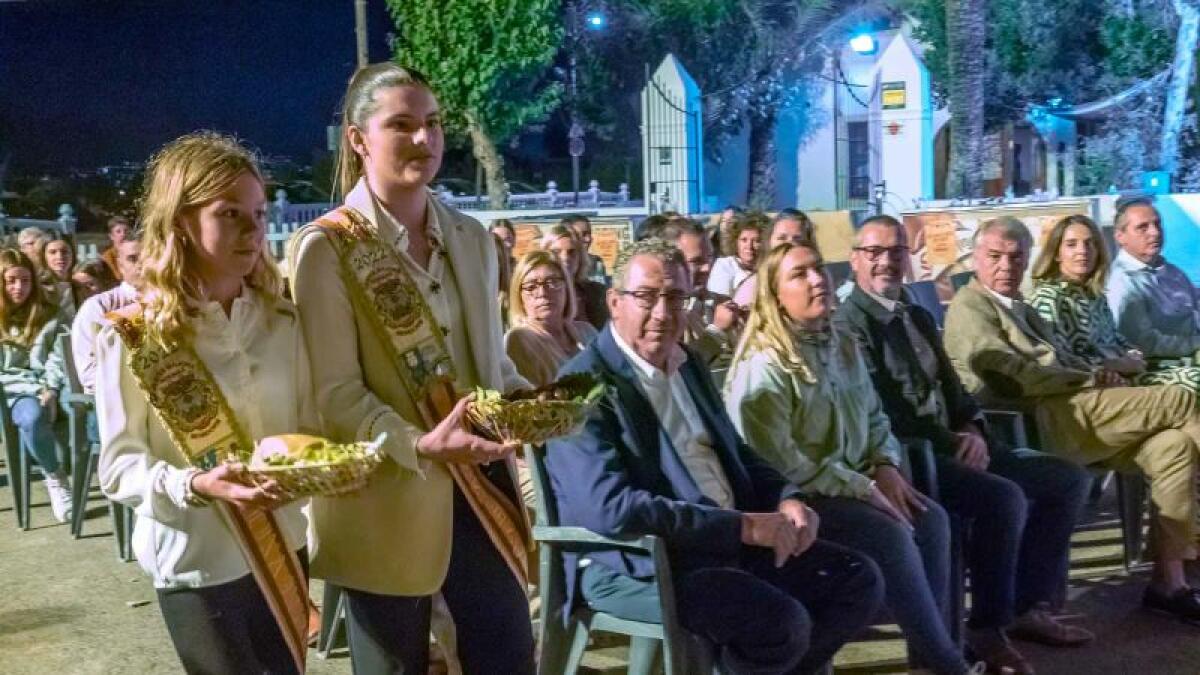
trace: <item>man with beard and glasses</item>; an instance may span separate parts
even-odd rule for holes
[[[690,285],[680,252],[660,239],[632,244],[618,259],[608,301],[612,321],[588,347],[564,366],[559,375],[587,372],[611,383],[605,401],[594,409],[580,433],[549,442],[545,458],[563,525],[583,526],[605,536],[661,536],[670,550],[677,614],[683,627],[715,644],[724,673],[812,673],[825,668],[835,652],[875,616],[883,588],[876,565],[857,552],[817,539],[817,515],[804,504],[802,491],[769,466],[738,436],[704,367],[690,350],[680,345]],[[568,586],[563,616],[569,616],[576,593],[593,608],[628,619],[651,622],[661,621],[653,564],[647,555],[601,549],[564,557]]]
[[[1162,255],[1165,237],[1160,214],[1149,199],[1136,199],[1120,205],[1114,221],[1115,237],[1120,249],[1115,258],[1106,284],[1107,298],[1122,336],[1141,349],[1151,370],[1182,365],[1191,365],[1200,350],[1200,293],[1180,268],[1164,259]]]
[[[1053,646],[1072,646],[1087,643],[1095,637],[1087,630],[1060,622],[1048,611],[1057,590],[1066,582],[1070,540],[1089,482],[1089,473],[1072,463],[1026,448],[1010,448],[989,431],[977,401],[965,391],[946,354],[934,319],[928,311],[912,303],[903,285],[909,257],[905,228],[897,219],[885,215],[869,218],[861,225],[851,257],[855,286],[837,315],[839,326],[857,339],[895,435],[927,439],[934,445],[940,502],[951,513],[972,521],[971,536],[966,551],[972,578],[973,603],[966,642],[993,672],[1033,673],[1032,667],[1009,641],[1009,636]]]
[[[1062,345],[1051,326],[1023,300],[1020,289],[1033,239],[1023,222],[1007,216],[982,222],[976,233],[974,255],[975,279],[958,291],[945,317],[945,349],[965,388],[986,404],[1008,405],[1030,412],[1036,421],[1043,450],[1079,464],[1145,474],[1157,512],[1154,519],[1156,559],[1153,577],[1142,599],[1145,607],[1191,621],[1200,621],[1200,590],[1189,587],[1182,561],[1196,558],[1196,502],[1194,487],[1200,456],[1200,416],[1196,409],[1196,397],[1189,389],[1173,386],[1125,386],[1128,380],[1107,366],[1093,366]]]

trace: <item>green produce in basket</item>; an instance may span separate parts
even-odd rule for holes
[[[474,399],[468,407],[468,415],[476,429],[494,440],[538,443],[553,437],[567,434],[583,422],[588,407],[604,395],[605,384],[589,374],[572,374],[548,385],[532,390],[524,390],[505,396],[494,390],[478,388]]]
[[[261,442],[255,456],[256,462],[251,462],[261,467],[300,467],[339,463],[362,458],[365,454],[361,445],[356,443],[341,444],[332,442],[326,439],[298,434],[286,434],[272,437]]]

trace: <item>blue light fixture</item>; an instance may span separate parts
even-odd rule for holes
[[[601,12],[597,11],[593,11],[586,14],[585,22],[587,27],[592,30],[600,30],[604,28],[606,23],[606,16]]]
[[[853,51],[861,55],[869,55],[875,53],[878,45],[874,37],[869,33],[862,33],[853,37],[850,41],[850,46]]]

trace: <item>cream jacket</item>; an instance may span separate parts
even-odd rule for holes
[[[289,247],[294,297],[300,309],[303,331],[310,347],[317,401],[327,436],[339,441],[368,440],[383,431],[389,435],[384,447],[388,457],[364,490],[350,496],[313,500],[310,548],[313,575],[345,587],[386,595],[428,595],[441,588],[448,566],[452,536],[453,493],[451,476],[441,463],[418,456],[414,443],[425,430],[415,406],[399,380],[383,344],[367,319],[372,308],[360,306],[347,290],[333,245],[319,228],[310,224],[297,233]],[[429,215],[439,227],[448,266],[444,272],[454,277],[460,311],[450,322],[450,342],[465,332],[474,368],[458,365],[460,387],[481,386],[506,392],[530,385],[518,375],[505,353],[497,296],[497,265],[492,238],[478,222],[430,197]],[[378,207],[364,181],[360,181],[344,202],[367,218],[386,243],[406,253],[406,233]],[[464,382],[464,373],[473,373],[479,382]],[[427,281],[415,279],[425,292],[429,292]]]
[[[193,505],[185,501],[185,482],[190,476],[187,462],[151,408],[126,363],[128,352],[112,325],[102,328],[97,338],[96,400],[101,446],[98,474],[104,495],[133,508],[137,516],[132,545],[138,562],[159,588],[212,586],[235,580],[251,573],[240,549],[218,508]],[[318,428],[307,358],[296,309],[284,299],[272,305],[256,292],[246,290],[234,303],[228,319],[217,303],[206,303],[193,321],[196,352],[213,376],[240,424],[252,440],[281,433],[316,432]],[[274,512],[292,550],[305,546],[306,521],[299,503],[294,502]]]

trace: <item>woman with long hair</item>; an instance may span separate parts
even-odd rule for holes
[[[85,297],[86,289],[79,288],[73,281],[72,272],[75,266],[75,242],[73,237],[53,230],[41,245],[39,256],[42,284],[46,287],[47,293],[58,306],[63,322],[69,324],[79,306]]]
[[[302,229],[293,239],[289,250],[293,290],[312,351],[317,400],[328,434],[338,441],[366,440],[386,431],[385,461],[366,488],[352,499],[313,499],[314,575],[344,589],[351,654],[355,673],[427,672],[432,598],[440,593],[453,621],[458,657],[465,673],[532,674],[534,647],[525,590],[531,541],[516,487],[514,445],[491,442],[472,432],[464,416],[469,393],[478,387],[506,392],[528,387],[505,354],[497,302],[497,255],[493,237],[476,221],[431,197],[428,187],[440,168],[444,145],[443,116],[430,82],[415,70],[388,62],[362,67],[351,77],[342,106],[342,140],[337,175],[343,205]]]
[[[253,155],[235,140],[209,131],[180,137],[160,150],[149,162],[142,206],[141,300],[116,312],[97,338],[96,396],[101,448],[98,474],[105,495],[135,509],[133,548],[140,565],[153,579],[164,619],[185,672],[213,673],[294,673],[302,670],[308,606],[305,574],[306,519],[297,503],[290,503],[273,480],[255,486],[245,474],[243,464],[258,439],[279,434],[318,431],[306,353],[296,308],[282,297],[282,279],[264,244],[266,201],[263,179]]]
[[[748,323],[726,380],[726,404],[731,418],[750,446],[810,496],[808,503],[820,516],[822,538],[862,551],[878,563],[886,583],[886,601],[908,640],[911,665],[942,675],[961,675],[970,671],[943,620],[949,588],[949,520],[940,506],[914,489],[900,473],[901,451],[853,338],[841,335],[832,327],[833,287],[820,254],[812,243],[785,243],[772,250],[757,273],[755,297]]]
[[[1071,215],[1059,220],[1052,229],[1032,269],[1035,286],[1029,303],[1054,329],[1057,338],[1063,346],[1095,367],[1103,367],[1126,378],[1128,383],[1138,385],[1173,384],[1200,393],[1200,366],[1151,367],[1142,352],[1119,332],[1104,293],[1111,258],[1100,229],[1090,218],[1082,215]]]
[[[65,382],[63,366],[55,348],[55,340],[60,327],[56,305],[45,298],[45,290],[38,282],[38,272],[32,261],[23,253],[14,249],[0,250],[0,275],[3,279],[4,291],[0,296],[0,322],[3,326],[3,337],[0,341],[0,382],[23,445],[40,466],[51,502],[52,511],[58,522],[65,522],[71,517],[72,503],[67,477],[59,463],[53,426],[56,417],[59,393]]]
[[[586,261],[586,250],[576,231],[570,226],[559,223],[548,228],[542,238],[540,248],[555,255],[567,271],[574,289],[576,314],[575,319],[589,323],[599,331],[609,319],[606,297],[607,289],[604,284],[589,279]]]
[[[112,273],[107,263],[100,259],[96,259],[79,264],[75,269],[71,278],[79,292],[80,304],[89,297],[105,292],[117,286],[119,281]]]

